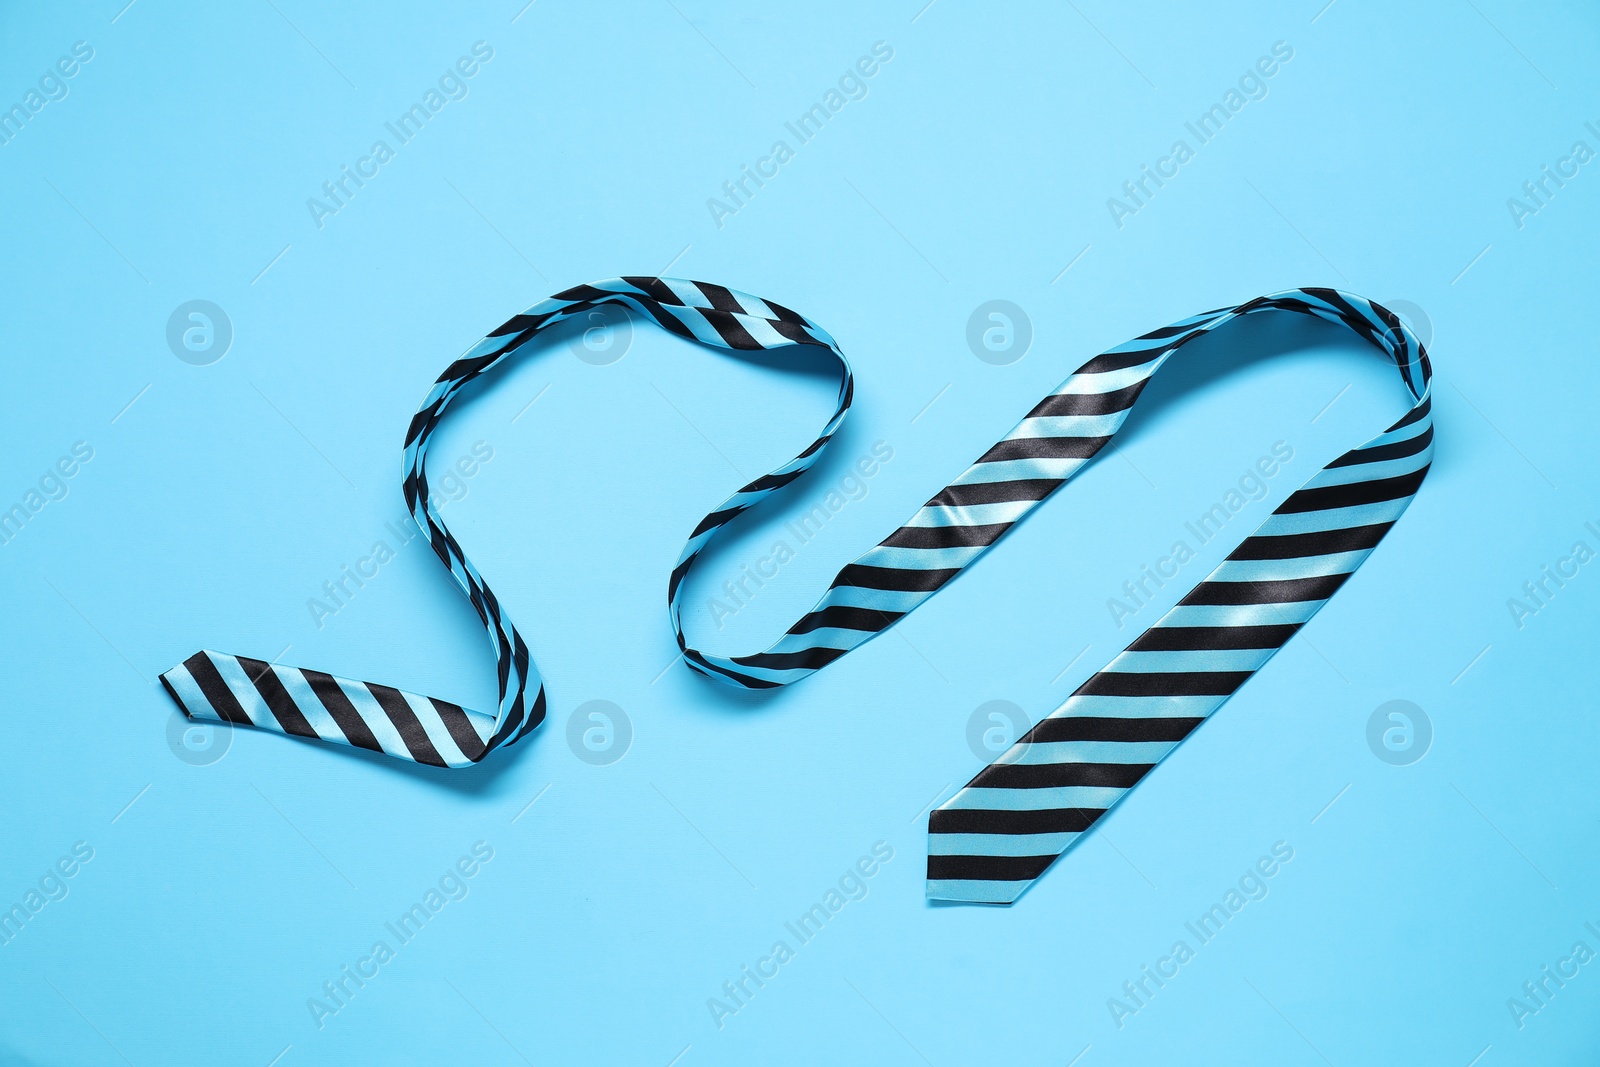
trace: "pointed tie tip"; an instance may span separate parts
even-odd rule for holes
[[[179,695],[169,677],[177,667],[160,675],[159,680],[163,688],[179,710],[186,718],[193,719],[192,714]]]
[[[1005,906],[1014,903],[1030,885],[1032,881],[999,881],[960,879],[930,879],[926,880],[926,898],[931,901]]]

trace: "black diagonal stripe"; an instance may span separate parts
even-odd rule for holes
[[[621,280],[645,293],[656,302],[663,304],[677,306],[685,306],[683,302],[674,291],[657,277],[635,276],[623,276]]]
[[[693,331],[673,314],[662,306],[669,303],[678,306],[685,306],[675,298],[671,302],[649,300],[641,301],[641,306],[662,328],[679,337],[699,343],[699,339],[694,335]]]
[[[253,725],[252,721],[221,677],[216,667],[205,652],[199,652],[185,660],[183,664],[197,684],[212,709],[226,722],[242,725]]]
[[[1013,835],[1071,832],[1080,833],[1086,830],[1105,813],[1105,809],[1081,808],[1051,808],[1026,810],[984,809],[944,809],[931,811],[929,819],[929,833],[983,833]]]
[[[544,722],[547,712],[547,699],[545,691],[541,683],[529,714],[528,729],[530,730]]]
[[[166,674],[159,675],[159,680],[169,696],[179,708],[185,717],[189,719],[195,718],[182,700],[175,689],[169,681]]]
[[[1279,625],[1225,626],[1153,626],[1128,647],[1127,651],[1209,651],[1239,649],[1280,649],[1300,627],[1300,622]]]
[[[506,654],[509,642],[505,631],[498,618],[491,623],[487,618],[488,614],[479,598],[473,601],[480,607],[480,614],[486,616],[486,626],[490,628],[495,645],[497,684],[497,691],[503,700],[504,696],[509,690],[509,682],[512,665]],[[521,695],[519,691],[518,699],[520,702]],[[500,723],[502,728],[506,724]]]
[[[1036,437],[1011,439],[999,442],[980,457],[977,462],[997,462],[1024,459],[1057,459],[1072,458],[1085,459],[1093,457],[1110,440],[1110,436],[1100,437],[1069,436],[1065,437]]]
[[[742,687],[752,689],[780,688],[784,683],[759,678],[741,673],[710,662],[704,655],[696,650],[685,648],[683,652],[685,661],[694,669],[704,674],[721,676],[732,680]]]
[[[797,344],[813,345],[826,347],[822,342],[812,335],[802,323],[783,320],[768,320],[776,333]]]
[[[1392,355],[1408,387],[1416,392],[1409,365],[1414,346],[1415,354],[1420,355],[1424,349],[1421,340],[1413,334],[1408,340],[1404,322],[1391,310],[1378,304],[1369,302],[1372,313],[1387,327],[1382,338],[1383,347],[1393,349]]]
[[[492,338],[501,337],[538,329],[551,319],[554,313],[531,315],[523,313],[515,315],[498,327],[490,331],[486,336]]]
[[[1387,342],[1398,336],[1398,318],[1386,309],[1373,305],[1373,318],[1352,304],[1338,290],[1318,288],[1306,289],[1336,309],[1345,325],[1371,344],[1393,357]],[[1411,384],[1409,370],[1405,363],[1396,360],[1403,379],[1409,388]],[[1380,311],[1393,320],[1393,326],[1384,320]]]
[[[950,485],[926,503],[927,507],[962,507],[994,503],[1040,500],[1048,496],[1063,483],[1063,479],[1019,479],[1004,481]]]
[[[1139,336],[1136,340],[1167,340],[1173,338],[1180,338],[1187,340],[1204,332],[1202,328],[1208,324],[1205,320],[1211,317],[1238,312],[1247,312],[1251,306],[1251,302],[1237,307],[1225,307],[1206,312],[1187,321],[1152,330]]]
[[[1026,881],[1036,879],[1056,859],[1055,855],[1026,857],[962,856],[929,855],[927,879],[934,880],[947,879],[995,881]]]
[[[1183,696],[1229,696],[1252,675],[1253,671],[1175,672],[1118,672],[1104,671],[1092,677],[1081,686],[1075,695],[1154,697]]]
[[[1322,308],[1305,300],[1293,297],[1281,297],[1274,299],[1260,297],[1251,300],[1237,310],[1242,314],[1273,309],[1286,310],[1308,315],[1315,315]],[[1308,293],[1314,291],[1308,288],[1301,291]]]
[[[842,586],[904,591],[934,592],[959,573],[960,568],[917,570],[852,564],[842,569],[832,583],[832,587]]]
[[[818,670],[844,655],[849,650],[826,647],[816,647],[801,651],[785,653],[760,653],[747,656],[730,657],[733,662],[746,667],[779,671],[799,669]]]
[[[301,668],[301,672],[309,686],[349,741],[352,746],[374,751],[384,751],[366,722],[332,676],[322,672]]]
[[[727,288],[717,284],[699,281],[692,282],[705,296],[711,308],[725,312],[744,313],[744,308]]]
[[[369,690],[396,729],[414,760],[419,763],[441,767],[447,766],[429,738],[413,710],[400,691],[377,683],[362,683]]]
[[[732,507],[709,514],[698,524],[692,532],[689,539],[692,540],[707,531],[723,525],[739,515],[745,509],[745,505],[737,505]]]
[[[314,738],[319,736],[287,691],[269,663],[244,657],[235,657],[285,733]]]
[[[1425,466],[1415,472],[1389,478],[1338,485],[1299,489],[1275,510],[1274,514],[1292,514],[1370,504],[1414,495],[1429,469]]]
[[[1349,578],[1348,572],[1309,578],[1251,582],[1203,581],[1178,603],[1185,605],[1241,605],[1271,603],[1284,603],[1326,600]]]
[[[1131,788],[1153,768],[1154,764],[1120,764],[1072,762],[1037,764],[992,764],[982,771],[969,783],[969,787],[1026,789],[1074,787]]]
[[[1114,353],[1104,353],[1093,358],[1078,369],[1077,374],[1098,374],[1127,369],[1152,362],[1174,345],[1169,344],[1157,344],[1144,348]],[[1170,336],[1195,327],[1191,326],[1182,328],[1171,327],[1155,332]],[[1142,340],[1162,340],[1147,334]]]
[[[737,350],[761,350],[766,347],[751,336],[745,327],[733,313],[708,309],[703,309],[700,313],[713,327],[729,348]]]
[[[789,484],[803,475],[808,468],[803,468],[787,472],[768,474],[752,481],[739,491],[743,492],[769,491],[778,489]]]
[[[523,719],[521,726],[507,744],[513,744],[519,741],[533,730],[543,721],[546,714],[547,704],[545,692],[541,684],[538,690],[532,705]],[[516,702],[519,716],[524,702],[524,695],[519,695]]]
[[[468,378],[476,375],[500,358],[502,353],[498,352],[489,355],[460,359],[452,363],[441,376],[440,380],[458,380]]]
[[[1431,396],[1421,401],[1410,411],[1384,432],[1391,433],[1427,418],[1431,412]],[[1426,360],[1423,367],[1427,367]]]
[[[521,636],[513,631],[513,640],[512,659],[520,675],[524,680],[523,687],[530,673],[531,663],[531,657],[526,645]]]
[[[1024,740],[1033,743],[1084,741],[1137,742],[1181,742],[1204,720],[1200,717],[1129,718],[1094,716],[1066,716],[1045,718],[1024,736]]]
[[[796,456],[796,460],[804,459],[809,457],[817,452],[826,445],[831,438],[833,434],[827,434],[818,438],[802,452]]]
[[[1328,464],[1328,468],[1342,467],[1387,461],[1407,457],[1424,451],[1433,441],[1433,429],[1430,424],[1423,432],[1403,440],[1373,447],[1354,449]]]
[[[982,525],[922,526],[904,526],[880,543],[886,547],[921,549],[939,549],[959,547],[979,547],[991,545],[1013,524],[1008,522]]]
[[[489,742],[489,748],[494,749],[501,745],[514,743],[519,736],[518,727],[525,723],[525,694],[519,692],[513,700],[505,715],[498,722],[497,728]]]
[[[668,595],[669,603],[676,601],[679,589],[698,556],[698,550],[680,562],[669,575],[669,584]]]
[[[807,633],[824,628],[836,628],[875,632],[881,631],[902,617],[903,613],[880,611],[876,609],[842,606],[830,606],[820,610],[810,612],[788,629],[787,634],[794,635]]]
[[[407,448],[423,433],[429,428],[432,419],[437,413],[444,399],[443,398],[426,405],[415,414],[409,424],[404,444]]]
[[[1376,333],[1378,327],[1352,305],[1336,290],[1327,287],[1307,286],[1302,291],[1315,297],[1330,306],[1339,316],[1342,322],[1353,331],[1370,340]]]
[[[569,288],[553,295],[552,299],[576,303],[580,302],[601,300],[616,295],[608,291],[589,284],[585,283]]]
[[[472,725],[464,709],[455,704],[428,697],[430,703],[438,714],[452,738],[465,756],[474,763],[481,761],[488,750],[482,739]]]
[[[769,309],[783,321],[790,323],[803,325],[807,322],[800,314],[784,306],[770,300],[764,300]]]
[[[1298,558],[1363,550],[1374,548],[1393,525],[1392,521],[1383,523],[1290,535],[1253,535],[1241,543],[1226,559],[1232,560],[1258,560]]]
[[[1149,380],[1145,379],[1123,388],[1101,393],[1082,393],[1054,394],[1043,399],[1029,412],[1027,417],[1097,416],[1119,412],[1132,406]]]

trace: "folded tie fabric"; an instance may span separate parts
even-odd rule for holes
[[[403,489],[409,512],[481,617],[497,656],[499,703],[494,715],[375,683],[205,650],[162,675],[163,685],[186,715],[345,744],[439,767],[465,767],[528,735],[545,718],[547,695],[529,650],[500,603],[430,503],[426,462],[431,435],[460,391],[551,327],[604,305],[619,305],[683,338],[730,350],[826,350],[838,361],[837,407],[815,439],[790,462],[742,487],[696,525],[668,579],[668,613],[686,664],[716,681],[753,690],[797,682],[883,631],[949,582],[1098,454],[1121,427],[1146,384],[1181,346],[1241,316],[1279,311],[1314,316],[1352,331],[1391,358],[1413,404],[1408,414],[1372,440],[1336,459],[1293,495],[1182,601],[994,763],[931,814],[927,893],[931,898],[1009,903],[1285,643],[1345,581],[1404,511],[1429,467],[1432,439],[1428,359],[1419,341],[1393,312],[1360,297],[1324,288],[1297,289],[1200,314],[1144,335],[1091,359],[889,537],[839,572],[818,604],[765,651],[741,656],[710,655],[689,645],[680,616],[680,595],[690,570],[720,530],[752,507],[796,481],[813,466],[849,411],[854,383],[838,343],[819,325],[781,305],[709,283],[648,277],[628,277],[569,288],[505,322],[444,371],[411,422],[405,441]]]

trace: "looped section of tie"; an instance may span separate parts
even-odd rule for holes
[[[578,286],[546,299],[497,328],[446,369],[411,422],[405,440],[403,489],[409,512],[482,619],[497,659],[499,704],[493,715],[379,684],[212,651],[200,651],[160,678],[185,715],[335,742],[439,767],[467,767],[528,735],[546,715],[546,691],[525,643],[507,613],[431,504],[426,462],[431,435],[460,391],[550,327],[604,305],[619,305],[685,339],[730,350],[826,349],[838,362],[837,407],[816,438],[790,462],[740,488],[696,525],[668,579],[668,611],[684,661],[706,677],[747,690],[780,687],[804,678],[885,630],[948,583],[1097,455],[1117,434],[1148,382],[1179,348],[1243,315],[1285,312],[1312,316],[1352,331],[1392,360],[1413,406],[1397,423],[1329,464],[1292,495],[1179,603],[929,817],[927,895],[936,899],[1009,904],[1292,637],[1360,565],[1410,503],[1430,465],[1432,442],[1429,360],[1419,340],[1394,312],[1358,296],[1324,288],[1296,289],[1197,315],[1141,336],[1091,359],[889,537],[840,571],[816,605],[762,653],[728,657],[705,653],[690,645],[682,625],[680,595],[692,566],[723,527],[812,468],[850,409],[854,380],[835,340],[817,324],[781,305],[706,282],[629,276]]]

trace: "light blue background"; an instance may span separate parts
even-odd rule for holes
[[[6,761],[0,783],[0,903],[9,908],[78,840],[95,856],[0,954],[0,1063],[13,1064],[1132,1064],[1581,1064],[1600,1041],[1600,963],[1591,963],[1519,1030],[1506,1002],[1600,923],[1593,663],[1600,576],[1592,563],[1519,630],[1506,603],[1600,519],[1593,307],[1600,165],[1592,162],[1519,230],[1505,202],[1600,123],[1593,7],[1485,1],[1194,5],[833,3],[790,13],[700,0],[465,5],[111,2],[10,6],[0,21],[0,102],[8,106],[79,39],[95,56],[1,152],[6,419],[0,421],[0,503],[9,508],[78,439],[95,455],[0,554]],[[201,647],[286,661],[493,708],[491,659],[470,606],[416,542],[319,629],[305,603],[402,517],[399,449],[409,417],[439,370],[492,326],[558,288],[668,267],[799,308],[837,336],[858,370],[857,405],[828,459],[779,506],[740,533],[689,591],[690,626],[713,651],[756,651],[808,607],[837,568],[880,539],[1091,354],[1185,315],[1298,285],[1331,285],[1424,308],[1433,334],[1439,439],[1434,470],[1397,529],[1308,629],[1012,909],[931,906],[923,901],[924,809],[982,765],[965,740],[973,709],[1000,698],[1042,716],[1126,643],[1105,604],[1278,439],[1295,448],[1273,502],[1404,408],[1399,386],[1371,354],[1316,323],[1247,323],[1189,350],[1156,412],[973,570],[888,635],[792,690],[757,698],[715,686],[676,664],[662,594],[684,536],[733,487],[798,451],[830,410],[823,379],[775,374],[641,328],[621,362],[593,367],[553,342],[449,419],[435,456],[494,447],[448,520],[527,637],[550,687],[551,718],[533,739],[469,773],[439,773],[247,730],[209,767],[175,758],[157,674]],[[895,458],[721,633],[698,607],[881,438]],[[495,58],[336,215],[315,226],[305,203],[480,39]],[[495,858],[320,1030],[306,1004],[480,839]],[[1281,39],[1295,56],[1138,214],[1115,226],[1105,204]],[[867,87],[721,228],[705,206],[878,40],[895,51]],[[706,1005],[879,840],[895,858],[724,1027]],[[1106,1005],[1279,840],[1295,857],[1121,1029]],[[971,310],[997,297],[1027,309],[1033,348],[1009,367],[979,362],[963,340]],[[1436,734],[1420,763],[1391,767],[1367,748],[1367,717],[1391,698],[1417,702]],[[567,747],[567,717],[593,698],[625,708],[636,737],[620,763],[591,767]],[[225,308],[232,350],[210,367],[181,363],[164,341],[172,309],[199,297]],[[1269,509],[1260,501],[1161,594],[1170,604]]]

